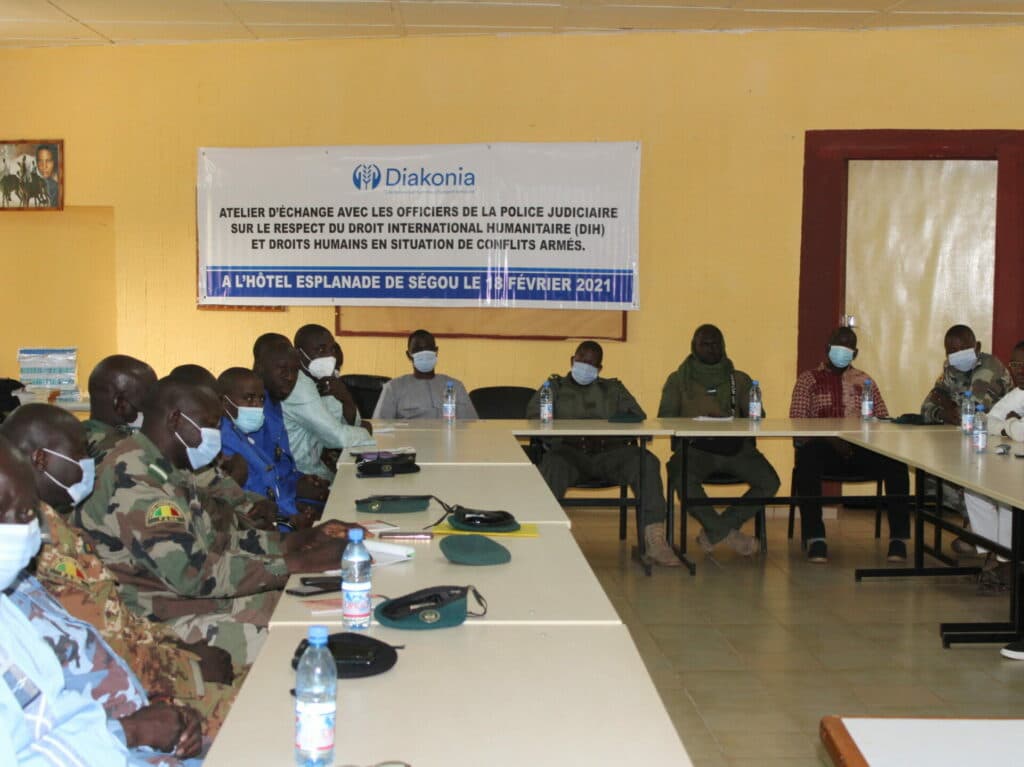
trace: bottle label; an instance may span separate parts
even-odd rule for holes
[[[865,398],[862,402],[861,411],[862,418],[869,419],[873,417],[873,401],[869,398]]]
[[[762,416],[762,411],[761,402],[755,402],[753,401],[749,403],[748,413],[749,411],[749,418],[753,420],[760,420]]]
[[[456,407],[455,403],[444,402],[442,408],[442,415],[444,420],[454,420],[456,416]]]
[[[987,429],[978,429],[973,432],[973,439],[976,452],[984,452],[987,448],[988,436]]]
[[[336,701],[318,702],[310,702],[296,701],[295,725],[296,731],[295,750],[320,756],[326,756],[334,749],[336,708]]]
[[[549,423],[553,421],[553,404],[549,402],[540,404],[540,419],[542,423]]]
[[[961,427],[964,433],[971,433],[973,430],[974,418],[974,414],[963,414],[961,418]]]
[[[351,583],[342,583],[342,607],[343,621],[347,624],[368,626],[371,612],[371,582]]]

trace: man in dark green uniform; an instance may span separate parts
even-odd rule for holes
[[[84,422],[91,454],[98,465],[113,446],[122,439],[142,427],[141,406],[149,390],[158,381],[155,372],[147,363],[129,356],[117,354],[106,357],[98,363],[89,376],[88,385],[90,400],[90,418]]]
[[[658,417],[728,417],[747,418],[751,377],[735,368],[725,353],[724,337],[716,326],[705,324],[696,329],[691,344],[691,353],[668,378],[664,386],[658,413]],[[695,438],[687,445],[686,490],[689,499],[707,499],[702,483],[713,474],[726,473],[749,485],[746,496],[769,497],[774,495],[780,486],[779,478],[770,463],[757,449],[753,438]],[[739,530],[743,524],[757,513],[758,506],[731,506],[719,515],[711,505],[691,505],[686,510],[704,527],[696,540],[704,551],[709,552],[722,541],[746,557],[760,550],[757,541]],[[668,470],[678,477],[680,470],[681,454],[677,451],[670,460]]]
[[[540,467],[541,474],[556,497],[562,499],[569,487],[584,481],[603,481],[629,484],[638,497],[647,557],[655,564],[674,568],[683,564],[666,542],[665,526],[666,508],[658,458],[644,450],[642,463],[637,448],[620,437],[566,437],[549,440]],[[571,359],[571,373],[566,376],[553,375],[547,380],[552,393],[554,417],[558,419],[608,419],[614,416],[626,415],[644,419],[646,414],[620,380],[599,378],[603,357],[602,347],[593,341],[583,341]],[[540,389],[527,404],[527,418],[539,418]],[[642,494],[637,492],[642,471]]]

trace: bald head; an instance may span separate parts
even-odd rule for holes
[[[157,381],[155,371],[143,361],[126,355],[113,355],[105,358],[98,363],[90,375],[88,383],[90,402],[91,418],[115,427],[134,423],[150,387]]]
[[[261,379],[268,393],[276,400],[284,400],[290,395],[295,386],[299,369],[299,354],[288,339],[278,334],[266,334],[258,338],[254,346],[254,371]]]
[[[176,367],[168,374],[167,378],[176,381],[194,386],[204,386],[212,390],[216,390],[217,380],[209,370],[197,364],[184,364]]]
[[[61,408],[43,403],[31,403],[18,408],[0,427],[0,433],[18,450],[29,459],[34,475],[34,481],[39,497],[52,506],[59,508],[67,507],[73,501],[67,488],[83,480],[83,469],[79,462],[88,457],[87,435],[83,426],[76,418]]]
[[[39,499],[36,489],[32,469],[27,459],[4,437],[0,434],[0,524],[25,524],[31,521],[39,504]]]

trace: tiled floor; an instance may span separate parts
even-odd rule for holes
[[[710,559],[691,542],[689,549],[698,566],[695,578],[680,570],[656,570],[649,579],[629,559],[628,546],[618,541],[616,516],[605,511],[573,510],[574,535],[609,596],[629,628],[696,767],[727,765],[811,767],[830,763],[818,737],[818,722],[825,714],[990,716],[1024,716],[1024,663],[1001,659],[997,645],[960,645],[943,650],[937,628],[941,621],[1006,620],[1009,598],[976,597],[974,583],[961,577],[853,581],[854,567],[885,566],[886,542],[873,539],[873,514],[847,511],[828,523],[830,564],[807,564],[796,541],[786,541],[785,520],[769,520],[769,553],[746,561],[721,546]]]

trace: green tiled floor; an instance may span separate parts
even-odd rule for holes
[[[618,542],[616,515],[586,509],[571,512],[576,539],[634,639],[690,755],[698,767],[754,765],[798,767],[830,764],[818,737],[818,722],[825,714],[866,715],[1024,716],[1024,664],[1002,659],[996,645],[960,645],[943,650],[937,629],[941,621],[1006,620],[1009,599],[977,597],[973,581],[960,577],[854,581],[853,568],[885,566],[887,540],[874,540],[872,513],[844,512],[828,525],[830,564],[807,564],[797,542],[787,542],[785,520],[769,520],[769,553],[746,560],[721,547],[709,559],[691,541],[690,552],[699,567],[694,578],[682,570],[658,570],[648,579],[629,558],[629,545]]]

